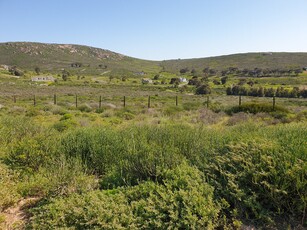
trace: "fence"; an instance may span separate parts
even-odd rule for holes
[[[255,101],[255,100],[263,102],[271,103],[274,111],[276,104],[276,98],[257,98],[244,96],[201,96],[185,95],[163,96],[153,95],[134,97],[130,96],[116,97],[118,96],[107,97],[72,94],[66,95],[61,95],[53,94],[55,95],[35,96],[37,95],[27,96],[23,96],[1,97],[0,95],[0,103],[4,106],[25,105],[37,107],[48,104],[73,107],[77,109],[80,105],[88,103],[91,104],[95,104],[95,107],[102,108],[103,105],[107,103],[115,103],[117,107],[135,107],[140,106],[144,108],[154,108],[161,107],[166,104],[169,106],[178,106],[190,103],[194,103],[208,108],[212,104],[216,103],[233,106],[237,105],[241,106],[243,102],[248,101]],[[278,103],[282,104],[286,99],[280,99]],[[307,104],[307,100],[297,98],[297,100],[303,101]]]

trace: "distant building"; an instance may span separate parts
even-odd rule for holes
[[[133,74],[140,76],[144,76],[146,73],[142,71],[143,72],[136,72]]]
[[[147,78],[143,78],[142,80],[142,84],[152,84],[153,81],[151,79]]]
[[[306,71],[307,71],[307,67],[303,67],[303,70]]]
[[[32,77],[31,80],[35,82],[54,82],[55,80],[56,79],[52,76],[34,76],[36,77]]]
[[[180,77],[179,80],[180,83],[187,83],[188,82],[186,78],[184,78]]]

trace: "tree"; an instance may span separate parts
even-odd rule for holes
[[[193,85],[198,86],[202,83],[201,82],[198,78],[199,77],[194,77],[196,76],[192,77],[193,78],[189,80],[188,85]]]
[[[196,88],[196,92],[195,92],[197,95],[210,94],[211,92],[210,86],[207,84],[203,84]]]
[[[178,78],[171,78],[170,83],[171,84],[176,85],[174,86],[178,86],[180,82],[180,79]]]
[[[39,67],[35,67],[35,70],[36,74],[40,74],[40,68]]]
[[[221,82],[223,85],[226,84],[226,83],[228,79],[228,78],[229,77],[225,76],[221,78]]]
[[[15,66],[13,66],[9,68],[9,72],[14,75],[17,76],[23,76],[24,74],[22,71]]]
[[[189,69],[186,67],[187,68],[180,69],[180,74],[184,74],[187,73]]]
[[[62,73],[62,79],[65,81],[67,81],[69,76],[70,76],[70,74],[67,70],[63,70]]]

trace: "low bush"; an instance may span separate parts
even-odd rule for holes
[[[274,107],[270,104],[262,103],[256,103],[250,102],[252,103],[245,103],[239,106],[235,106],[225,111],[229,114],[231,114],[241,112],[246,112],[256,114],[256,113],[267,112],[267,113],[274,112],[284,113],[285,114],[289,112],[287,109],[281,106],[276,106],[273,108]]]
[[[13,171],[8,169],[4,164],[0,163],[0,208],[0,212],[7,208],[8,207],[16,203],[20,197],[19,193],[17,191],[16,183],[17,179],[17,175]]]
[[[24,179],[18,185],[18,192],[24,196],[39,196],[43,197],[50,196],[54,197],[57,196],[61,196],[76,193],[80,194],[81,193],[90,191],[98,187],[98,180],[92,175],[88,174],[86,170],[81,161],[76,158],[67,158],[63,155],[59,155],[50,160],[48,166],[42,167],[34,173],[24,177]]]
[[[184,164],[179,167],[169,170],[163,171],[163,179],[161,183],[145,182],[131,188],[90,192],[82,195],[73,195],[66,198],[58,199],[51,201],[50,203],[37,208],[33,212],[33,216],[31,219],[31,228],[36,229],[62,228],[89,229],[95,228],[100,229],[166,229],[170,228],[185,229],[214,229],[218,224],[218,216],[220,208],[213,200],[213,188],[204,181],[204,175],[197,169]]]
[[[303,217],[305,212],[307,201],[307,182],[305,162],[306,162],[306,156],[302,158],[295,158],[292,153],[280,147],[278,142],[264,139],[258,139],[252,141],[231,143],[225,147],[224,151],[216,155],[210,159],[211,163],[206,166],[205,172],[209,179],[209,183],[215,188],[215,194],[221,199],[225,199],[230,205],[230,210],[236,210],[241,219],[257,220],[261,220],[267,223],[272,223],[274,218],[286,213],[296,217]]]

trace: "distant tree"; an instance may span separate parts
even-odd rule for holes
[[[186,68],[180,69],[180,74],[184,74],[188,72],[189,70],[187,67]]]
[[[156,74],[153,79],[154,80],[159,80],[160,76],[159,74]]]
[[[180,79],[178,78],[171,78],[170,83],[171,84],[177,84],[177,86],[180,82]]]
[[[275,94],[275,90],[272,88],[265,88],[264,91],[265,96],[268,97],[273,97]]]
[[[194,76],[195,77],[191,77],[193,78],[189,80],[188,85],[193,85],[198,86],[202,83],[201,82],[198,77]]]
[[[254,82],[254,81],[251,80],[246,83],[252,87],[255,83]]]
[[[246,83],[246,79],[240,79],[238,85],[244,85]]]
[[[13,66],[9,68],[9,72],[13,75],[18,76],[23,76],[24,74],[22,71],[15,66]]]
[[[101,64],[97,65],[100,67],[98,68],[107,69],[107,65]]]
[[[259,87],[258,90],[257,96],[260,97],[264,97],[265,96],[264,92],[264,88],[263,87]]]
[[[62,73],[62,79],[65,81],[67,81],[69,76],[70,76],[70,74],[67,70],[63,70]]]
[[[195,92],[197,95],[210,94],[211,92],[210,86],[208,84],[204,84],[202,85],[201,85],[197,87]]]
[[[213,83],[216,85],[220,85],[221,83],[219,80],[215,79],[214,78]]]
[[[191,71],[192,76],[196,76],[197,75],[197,71],[193,68]]]
[[[298,87],[293,87],[293,88],[289,93],[289,97],[294,98],[298,98],[300,96],[300,92]]]
[[[225,76],[221,78],[221,82],[223,85],[226,84],[226,83],[228,79],[228,78],[229,77]]]
[[[73,67],[77,68],[82,67],[82,63],[80,62],[73,62],[75,63],[71,63],[71,67]]]
[[[307,98],[307,89],[302,89],[300,92],[300,96],[304,97],[302,98]]]
[[[39,67],[35,67],[35,70],[36,74],[40,74],[40,68]]]

